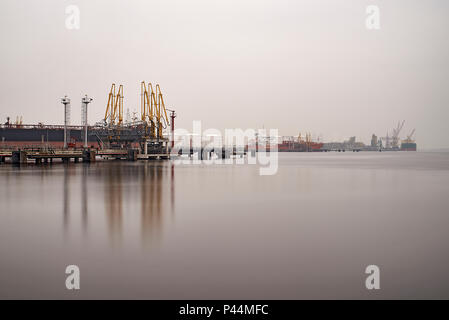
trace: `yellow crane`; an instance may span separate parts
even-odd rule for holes
[[[150,130],[150,138],[156,138],[155,123],[155,109],[157,104],[154,90],[151,83],[148,83],[148,89],[146,88],[145,81],[141,81],[141,120],[149,124]]]
[[[304,140],[301,133],[299,133],[298,138],[297,137],[298,142],[303,143],[303,142],[308,143],[312,142],[312,137],[311,133],[307,133],[307,131],[304,136]]]
[[[159,84],[157,84],[156,87],[157,102],[156,115],[158,132],[158,138],[163,138],[162,132],[163,128],[165,128],[170,125],[164,102],[162,93]]]
[[[414,132],[415,134],[415,130],[414,128],[408,136],[407,134],[407,138],[404,140],[402,141],[408,143],[412,143],[415,141],[412,139]]]
[[[155,90],[153,88],[151,83],[148,83],[148,87],[146,86],[144,81],[141,82],[141,120],[150,124],[150,137],[153,138],[163,139],[163,129],[170,125],[169,119],[167,114],[163,97],[159,84],[157,84]]]
[[[109,92],[107,105],[104,120],[106,124],[109,120],[109,125],[115,125],[117,119],[117,126],[121,126],[123,122],[123,114],[124,104],[123,102],[124,98],[123,89],[123,85],[120,85],[116,94],[116,85],[113,83]]]

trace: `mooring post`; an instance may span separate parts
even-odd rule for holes
[[[83,151],[83,162],[95,162],[96,157],[96,153],[95,150],[94,150],[87,149]]]
[[[12,163],[15,164],[22,164],[27,162],[27,155],[25,151],[24,151],[18,150],[20,151],[13,151],[12,154]]]
[[[149,140],[145,139],[144,144],[144,155],[147,155],[148,153],[148,141]]]
[[[128,151],[127,158],[129,161],[137,161],[137,150],[133,149],[129,149]]]

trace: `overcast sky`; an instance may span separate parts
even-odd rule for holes
[[[449,1],[441,0],[400,1],[328,0],[289,1],[281,0],[170,0],[152,1],[74,0],[70,1],[52,0],[3,0],[1,4],[0,115],[1,121],[21,115],[25,123],[63,124],[63,114],[60,98],[66,94],[72,99],[72,124],[80,123],[80,99],[86,93],[94,99],[89,112],[90,124],[99,120],[104,116],[108,92],[112,82],[125,85],[125,109],[140,110],[140,82],[144,80],[161,84],[167,106],[176,109],[178,115],[176,126],[192,130],[192,120],[203,120],[203,128],[278,128],[281,135],[294,135],[306,131],[323,137],[326,141],[345,139],[353,135],[368,144],[372,133],[382,136],[400,120],[406,120],[403,134],[415,128],[418,145],[422,148],[449,147],[449,75]],[[372,3],[380,7],[380,30],[368,30],[365,25],[366,7]],[[80,30],[66,29],[66,8],[70,4],[80,8]]]

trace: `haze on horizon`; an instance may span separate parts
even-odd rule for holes
[[[140,111],[140,84],[142,80],[160,84],[168,107],[177,110],[176,126],[192,130],[192,120],[202,120],[203,128],[278,128],[281,135],[296,135],[306,132],[321,136],[326,141],[348,139],[351,135],[368,144],[372,133],[383,136],[401,120],[406,120],[402,136],[415,128],[418,148],[449,147],[448,117],[449,92],[447,88],[449,65],[449,2],[442,0],[421,1],[417,0],[306,0],[302,1],[272,0],[219,1],[203,0],[158,0],[144,1],[104,0],[40,1],[4,0],[1,5],[0,31],[2,42],[0,57],[1,75],[0,120],[3,124],[7,117],[23,116],[24,123],[60,124],[64,121],[60,97],[67,95],[72,99],[72,124],[80,124],[81,98],[86,93],[94,99],[89,111],[89,123],[93,123],[103,118],[111,83],[123,84],[125,91],[125,110]],[[367,5],[377,5],[380,9],[380,30],[368,30],[365,26]],[[80,10],[80,30],[68,30],[65,25],[67,5],[77,5]]]

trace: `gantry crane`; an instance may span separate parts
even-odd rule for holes
[[[105,124],[109,124],[111,126],[118,125],[116,126],[121,126],[123,122],[123,107],[124,109],[123,102],[124,98],[123,89],[123,85],[120,85],[116,94],[116,87],[114,83],[113,83],[110,90],[108,97],[107,107],[106,108],[104,120]]]
[[[124,111],[124,97],[122,85],[117,86],[113,83],[110,89],[104,119],[104,125],[99,125],[94,134],[97,138],[103,147],[110,148],[135,148],[138,143],[140,145],[145,155],[153,153],[165,153],[169,139],[165,138],[162,133],[163,129],[170,125],[161,90],[158,84],[154,89],[151,83],[146,84],[143,80],[141,83],[141,109],[140,120],[134,113],[132,121],[124,121],[123,113]]]
[[[404,125],[405,121],[404,119],[402,122],[398,122],[398,123],[397,127],[393,129],[392,143],[392,147],[395,148],[397,148],[399,144],[399,135]]]
[[[145,81],[141,81],[141,120],[149,125],[150,129],[150,138],[156,138],[156,129],[155,131],[156,124],[155,109],[157,108],[157,104],[154,90],[151,83],[148,83],[148,89],[146,88]]]
[[[156,115],[157,121],[158,137],[159,139],[163,138],[163,133],[162,135],[163,128],[167,128],[170,124],[167,114],[163,97],[159,84],[156,85],[157,102],[158,102],[157,106]]]
[[[153,90],[152,84],[148,82],[148,87],[146,86],[144,81],[141,82],[141,120],[149,124],[150,128],[150,138],[163,139],[163,129],[170,125],[170,122],[167,114],[163,97],[159,84],[157,84],[155,90]]]
[[[413,139],[412,138],[415,132],[415,129],[413,129],[404,141],[409,143],[413,142]]]

